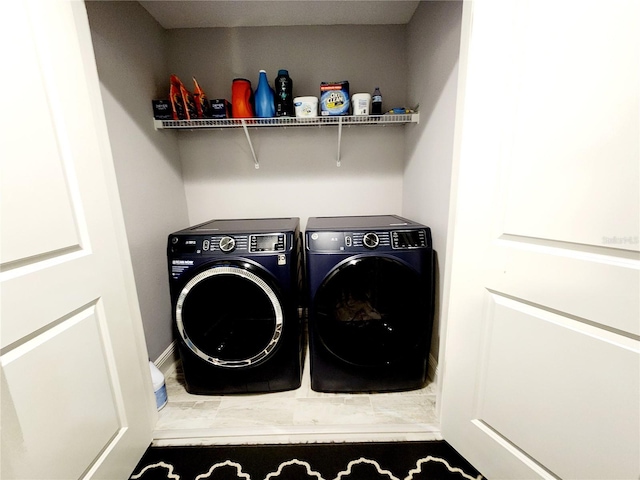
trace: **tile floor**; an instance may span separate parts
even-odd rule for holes
[[[312,391],[310,387],[308,355],[301,387],[294,391],[260,394],[216,396],[190,395],[184,388],[180,363],[173,367],[165,375],[169,402],[160,412],[154,435],[154,445],[232,444],[329,442],[352,441],[389,441],[441,439],[435,407],[436,397],[435,384],[431,383],[421,390],[393,393],[365,394],[331,394]]]

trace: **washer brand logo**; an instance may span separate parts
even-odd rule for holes
[[[175,265],[193,265],[193,260],[172,260],[172,264]]]

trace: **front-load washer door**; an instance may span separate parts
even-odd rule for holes
[[[266,278],[265,273],[246,265],[225,264],[213,266],[194,276],[183,288],[176,302],[175,315],[178,331],[187,347],[202,359],[214,365],[225,368],[237,368],[248,367],[261,363],[276,351],[282,335],[284,318],[282,303],[279,295]]]
[[[431,323],[430,310],[430,287],[416,271],[394,258],[372,256],[353,259],[335,268],[325,279],[316,293],[313,304],[313,330],[319,342],[335,356],[348,363],[364,366],[390,365],[426,347],[425,342],[430,336]]]

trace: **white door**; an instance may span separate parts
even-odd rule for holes
[[[104,119],[85,6],[81,1],[15,1],[3,3],[2,51],[1,178],[1,344],[0,349],[2,451],[1,474],[3,479],[127,478],[151,440],[156,414],[146,352]]]
[[[491,480],[524,478],[605,479],[638,479],[640,475],[640,121],[640,1],[487,1],[479,0],[464,7],[460,87],[456,149],[453,236],[448,265],[449,287],[441,416],[443,436]]]

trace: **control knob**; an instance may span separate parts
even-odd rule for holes
[[[379,244],[379,239],[378,235],[374,232],[367,232],[363,237],[363,242],[364,246],[370,249],[375,249]]]
[[[229,236],[225,236],[220,239],[219,243],[219,247],[221,251],[228,253],[234,250],[236,246],[236,242],[234,238]]]

